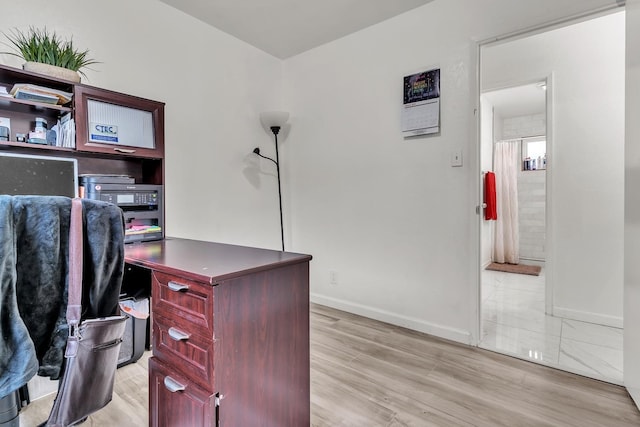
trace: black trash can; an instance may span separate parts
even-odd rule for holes
[[[147,340],[148,324],[148,319],[140,319],[130,315],[128,315],[118,360],[118,368],[137,361],[141,357],[145,350]],[[146,303],[149,304],[147,297]]]
[[[19,392],[15,391],[4,397],[0,401],[0,427],[19,427],[19,412],[21,405],[20,403]]]

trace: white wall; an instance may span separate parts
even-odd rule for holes
[[[625,253],[624,332],[624,384],[640,409],[640,338],[640,261],[640,192],[640,123],[638,119],[640,112],[640,0],[627,0],[626,13],[626,128],[625,159]]]
[[[527,137],[542,136],[546,136],[546,117],[545,113],[540,113],[534,114],[504,118],[502,121],[503,134],[502,138],[506,140],[509,139],[515,139]]]
[[[276,182],[269,162],[260,162],[250,153],[255,145],[272,155],[272,140],[258,123],[258,113],[266,108],[283,107],[292,112],[291,129],[282,137],[283,189],[287,248],[313,254],[311,282],[315,300],[461,341],[475,343],[477,326],[478,222],[474,212],[479,198],[475,109],[476,41],[616,2],[612,0],[538,0],[535,4],[522,0],[437,0],[403,15],[282,62],[154,0],[95,2],[68,0],[63,4],[42,0],[3,3],[0,25],[4,28],[47,25],[88,48],[101,63],[89,76],[90,84],[166,102],[166,168],[167,228],[170,235],[278,248],[279,238]],[[404,75],[432,67],[442,68],[442,133],[436,136],[404,141],[400,131],[401,83]],[[449,167],[451,152],[462,148],[465,163],[462,168]],[[338,286],[329,286],[329,270],[337,271]],[[11,58],[0,56],[2,62],[20,65]]]
[[[506,33],[612,1],[531,2],[504,0],[477,1],[465,0],[436,0],[428,5],[290,59],[284,62],[285,105],[295,115],[286,148],[291,236],[294,250],[314,254],[311,273],[313,300],[460,341],[474,342],[477,322],[478,226],[475,208],[479,198],[475,111],[477,92],[475,84],[475,41]],[[434,67],[441,67],[441,135],[403,141],[400,129],[402,76]],[[461,168],[450,167],[451,152],[462,148],[465,165]],[[330,271],[337,271],[338,285],[329,284]]]
[[[268,156],[273,151],[273,138],[261,128],[258,116],[261,110],[280,107],[282,80],[281,61],[164,4],[154,0],[94,2],[71,0],[60,3],[43,0],[3,2],[0,26],[5,32],[12,28],[46,27],[66,37],[71,35],[80,49],[89,48],[92,56],[101,62],[88,71],[88,84],[166,102],[166,223],[168,235],[278,248],[280,240],[276,182],[270,164],[259,164],[252,150],[259,145]],[[2,63],[21,67],[20,59],[0,54]],[[8,50],[2,44],[0,51]]]
[[[553,138],[548,150],[551,187],[549,208],[553,234],[547,237],[547,243],[556,258],[546,272],[553,284],[554,315],[622,327],[624,170],[624,42],[624,13],[616,13],[583,23],[511,42],[483,48],[483,89],[503,87],[515,81],[534,81],[553,74]]]

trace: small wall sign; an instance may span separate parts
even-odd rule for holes
[[[89,137],[89,141],[94,142],[105,142],[118,143],[118,127],[114,125],[109,124],[97,123],[90,123]]]

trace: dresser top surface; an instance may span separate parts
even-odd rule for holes
[[[286,252],[227,244],[176,238],[167,238],[164,240],[130,244],[125,245],[125,262],[132,264],[206,283],[213,284],[226,279],[297,263],[307,262],[311,259],[310,255]]]

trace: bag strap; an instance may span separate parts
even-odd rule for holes
[[[80,321],[81,315],[83,256],[83,238],[82,215],[82,203],[80,198],[74,198],[72,201],[70,225],[69,238],[69,259],[68,288],[68,299],[66,316],[70,335],[74,334],[77,327]]]

